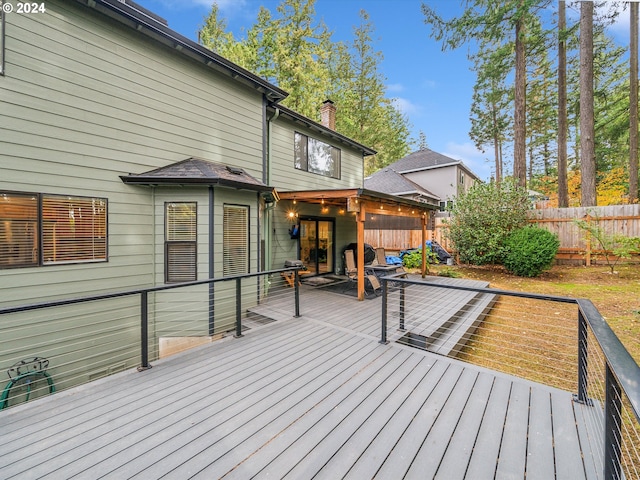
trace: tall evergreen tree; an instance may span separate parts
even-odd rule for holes
[[[637,2],[632,2],[630,6],[630,86],[629,99],[630,103],[629,116],[629,202],[638,203],[638,22],[639,10]]]
[[[327,98],[332,99],[338,108],[336,123],[337,131],[378,151],[377,155],[366,159],[365,172],[370,173],[406,155],[410,146],[408,121],[392,100],[386,96],[385,79],[380,69],[382,54],[374,49],[373,40],[374,27],[367,13],[362,10],[360,26],[354,27],[354,40],[347,43],[331,41],[331,33],[323,23],[315,20],[314,0],[282,0],[274,16],[267,8],[261,7],[257,21],[248,31],[245,39],[235,40],[231,34],[226,32],[226,22],[220,18],[218,7],[214,5],[200,33],[201,43],[256,74],[278,85],[289,93],[283,104],[312,119],[319,120],[320,105]]]
[[[495,48],[486,42],[481,42],[478,52],[473,58],[476,75],[470,115],[471,127],[469,134],[478,149],[484,152],[486,147],[492,146],[494,158],[494,180],[499,184],[503,177],[503,170],[502,145],[506,140],[511,138],[512,131],[509,113],[513,108],[513,95],[512,90],[506,83],[506,77],[512,69],[513,62],[511,56],[512,49],[509,43]]]
[[[565,0],[560,0],[558,4],[558,77],[557,83],[558,87],[558,118],[557,149],[558,153],[557,172],[558,198],[558,207],[565,208],[569,206],[568,190],[567,163],[567,107],[566,52],[566,7]]]
[[[580,82],[580,149],[581,179],[581,206],[593,206],[597,205],[596,188],[596,167],[594,135],[593,70],[593,23],[594,7],[592,2],[582,2],[580,10],[580,72],[579,76]]]
[[[442,43],[444,50],[456,48],[472,40],[478,41],[485,40],[501,44],[506,38],[511,38],[515,47],[514,129],[514,176],[520,186],[526,185],[526,43],[526,23],[536,10],[546,8],[551,0],[467,0],[467,6],[460,17],[445,21],[427,4],[423,3],[422,8],[426,23],[432,27],[431,36]]]

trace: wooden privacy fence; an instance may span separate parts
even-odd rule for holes
[[[530,222],[557,235],[560,240],[560,246],[557,257],[557,261],[566,261],[573,262],[578,261],[590,264],[594,255],[603,253],[597,243],[589,238],[574,222],[574,220],[586,220],[592,222],[601,228],[608,234],[618,234],[630,237],[640,237],[640,204],[632,204],[628,205],[619,205],[587,207],[558,208],[534,210],[530,211]]]
[[[630,237],[640,237],[640,204],[605,206],[541,209],[531,210],[530,215],[530,222],[557,235],[560,241],[560,247],[556,258],[560,262],[584,262],[588,263],[593,260],[595,255],[602,253],[596,243],[588,241],[584,231],[578,228],[574,220],[589,220],[596,223],[606,232],[610,234],[618,233]],[[421,236],[420,231],[412,230],[365,230],[365,242],[375,246],[383,246],[388,250],[397,251],[420,246]],[[428,238],[436,241],[451,252],[451,245],[446,236],[446,214],[439,213],[428,231]],[[638,260],[637,254],[633,259]]]

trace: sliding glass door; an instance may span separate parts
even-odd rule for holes
[[[311,219],[303,219],[300,223],[300,257],[308,270],[309,274],[317,274],[330,273],[334,272],[334,236],[335,226],[333,218],[329,220]]]

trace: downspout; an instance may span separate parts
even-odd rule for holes
[[[214,220],[215,204],[214,189],[212,185],[209,185],[209,224],[208,228],[209,244],[209,250],[208,255],[209,266],[208,279],[214,278],[215,273],[214,250]],[[208,335],[213,337],[215,329],[215,298],[214,283],[209,281],[208,286],[209,316],[208,323]]]
[[[266,127],[264,130],[264,144],[266,144],[263,166],[263,183],[270,186],[271,178],[272,150],[272,122],[276,120],[280,114],[280,110],[276,107],[273,115],[269,119],[266,114],[266,100],[263,96],[264,107],[263,110],[265,118]],[[273,253],[272,249],[273,227],[273,213],[276,206],[276,201],[266,207],[264,213],[264,235],[265,247],[264,251],[265,261],[265,269],[270,271],[273,267]]]

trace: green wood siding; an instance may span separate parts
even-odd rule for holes
[[[102,197],[108,199],[108,262],[0,270],[0,307],[126,290],[164,283],[164,199],[198,201],[198,278],[208,278],[208,191],[206,187],[167,189],[125,185],[119,175],[138,174],[194,156],[239,167],[257,178],[262,178],[263,146],[263,110],[262,95],[167,47],[160,45],[136,31],[75,2],[47,0],[47,14],[6,15],[6,70],[0,81],[0,190]],[[80,304],[73,307],[12,315],[8,326],[6,316],[0,334],[5,341],[0,349],[0,372],[25,357],[44,356],[51,360],[50,370],[59,389],[140,364],[140,298],[133,297],[105,303]],[[184,310],[185,298],[199,298],[197,335],[206,335],[207,287],[184,295],[150,295],[150,336],[160,336],[163,327],[194,316]],[[252,207],[252,270],[257,267],[257,197],[254,191],[216,195],[215,213],[221,217],[222,202],[242,198]],[[214,255],[223,243],[216,237]],[[151,359],[157,345],[151,342]]]
[[[0,129],[4,132],[0,139],[0,189],[75,195],[94,195],[109,199],[109,261],[104,264],[53,266],[0,271],[0,286],[3,292],[2,304],[16,304],[62,296],[81,295],[153,284],[158,278],[155,274],[152,189],[124,185],[118,176],[130,173],[140,173],[194,156],[235,165],[260,179],[262,168],[262,99],[259,94],[220,75],[209,68],[81,5],[52,0],[47,2],[47,14],[7,15],[6,76],[0,78]],[[202,249],[200,260],[206,265],[206,250]]]

